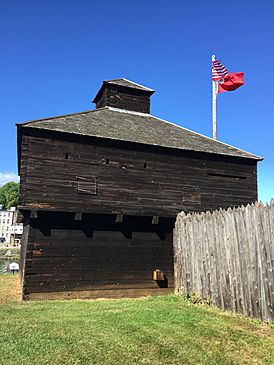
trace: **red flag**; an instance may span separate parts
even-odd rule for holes
[[[244,73],[240,72],[238,73],[229,73],[225,76],[223,78],[223,82],[222,80],[218,81],[218,93],[219,93],[236,90],[236,89],[245,84],[244,80],[243,79]]]

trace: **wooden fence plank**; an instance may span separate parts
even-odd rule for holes
[[[218,211],[186,214],[182,212],[177,217],[174,233],[174,249],[175,283],[177,292],[182,293],[195,294],[204,299],[208,299],[214,304],[223,309],[227,309],[269,322],[274,322],[274,199],[269,206],[257,203],[236,208]]]

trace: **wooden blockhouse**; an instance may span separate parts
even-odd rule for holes
[[[176,214],[181,211],[203,211],[250,203],[257,200],[257,162],[262,158],[204,136],[150,115],[150,98],[154,91],[125,79],[105,80],[94,100],[97,109],[18,124],[18,155],[20,182],[20,211],[23,215],[24,227],[21,255],[21,271],[23,299],[75,297],[84,298],[133,296],[168,293],[174,291],[173,266],[173,248],[172,235]]]

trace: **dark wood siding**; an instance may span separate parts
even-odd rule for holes
[[[144,91],[133,89],[125,88],[120,86],[114,85],[106,85],[102,90],[98,96],[98,100],[96,102],[96,108],[100,108],[103,107],[108,106],[134,111],[145,113],[150,113],[150,94]]]
[[[25,218],[25,223],[21,267],[23,291],[23,298],[62,297],[61,293],[75,297],[104,297],[131,296],[165,293],[173,289],[173,268],[172,231],[176,214],[181,211],[202,211],[241,205],[257,200],[257,182],[256,161],[240,158],[182,151],[115,141],[32,130],[25,133],[22,128],[22,141],[20,133],[20,208]],[[166,274],[166,281],[158,283],[152,279],[154,269],[160,269]]]
[[[21,173],[21,183],[20,206],[30,209],[44,209],[64,211],[77,211],[112,214],[121,212],[130,215],[168,216],[173,217],[180,211],[201,211],[250,203],[257,199],[257,187],[256,162],[251,163],[242,159],[226,159],[221,160],[209,154],[200,159],[183,152],[177,155],[167,154],[155,150],[151,152],[91,144],[33,136],[23,136],[22,142]],[[78,193],[78,177],[90,180],[91,194]]]
[[[108,105],[109,95],[109,90],[106,88],[102,89],[102,90],[98,96],[98,99],[96,103],[96,108],[100,108],[104,107]]]
[[[146,217],[126,217],[124,222],[116,223],[115,216],[99,215],[83,215],[82,221],[74,221],[74,214],[64,213],[53,213],[39,212],[37,219],[30,219],[29,238],[26,252],[25,271],[23,286],[24,299],[31,298],[33,293],[63,292],[78,291],[88,291],[90,297],[100,296],[100,290],[110,290],[112,294],[118,290],[131,290],[131,296],[138,295],[140,289],[144,293],[156,293],[165,289],[172,290],[174,285],[173,276],[172,230],[174,223],[174,219],[162,219],[158,225],[152,225],[151,220]],[[152,278],[154,269],[161,269],[165,274],[166,278],[164,282],[156,283]]]

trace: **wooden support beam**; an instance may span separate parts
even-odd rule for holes
[[[155,224],[153,225],[158,224],[159,224],[159,216],[153,216],[152,220],[152,224]]]
[[[81,221],[82,219],[82,212],[76,212],[75,215],[75,220],[77,221]]]
[[[118,213],[116,216],[115,222],[118,223],[124,222],[123,221],[123,214],[122,213]]]
[[[37,218],[37,210],[31,210],[30,214],[30,218]]]

